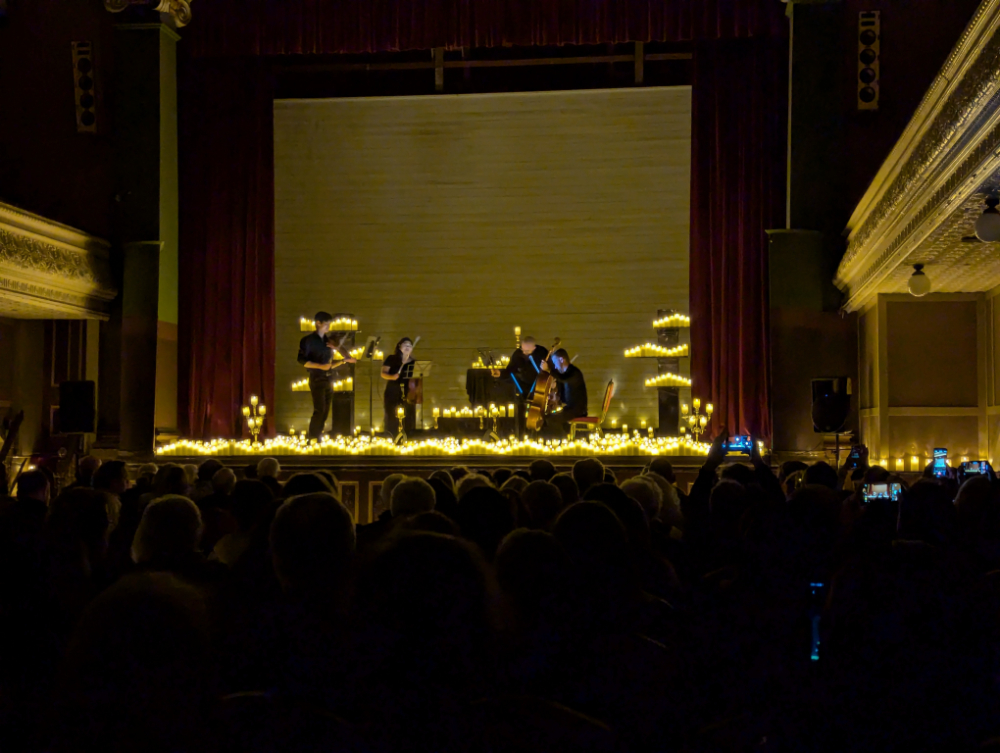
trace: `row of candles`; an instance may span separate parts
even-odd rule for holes
[[[692,380],[681,375],[670,373],[665,373],[656,377],[650,378],[645,381],[645,387],[675,386],[682,387],[692,387]]]
[[[514,404],[510,404],[506,406],[493,404],[491,403],[488,407],[480,406],[473,408],[466,407],[460,408],[447,408],[441,409],[436,407],[432,409],[432,414],[435,419],[442,418],[471,418],[492,417],[497,418],[516,417],[516,408]]]
[[[331,321],[330,326],[330,331],[336,332],[353,331],[358,331],[358,321],[354,319],[344,317],[340,317]],[[315,331],[315,322],[311,319],[304,317],[300,317],[300,330],[306,332]]]
[[[670,328],[689,327],[691,320],[688,316],[681,314],[673,314],[653,321],[654,328]]]
[[[353,391],[354,387],[353,378],[349,377],[345,379],[332,382],[331,386],[334,391]],[[301,391],[299,392],[309,391],[309,381],[307,377],[292,383],[292,391]]]
[[[476,369],[499,368],[505,368],[509,363],[511,359],[507,356],[503,356],[499,358],[499,363],[493,366],[490,366],[484,363],[481,356],[476,359],[476,361],[472,363],[471,368]]]
[[[895,459],[885,458],[881,458],[876,463],[887,470],[901,472],[906,471],[906,458],[900,457]],[[923,472],[924,469],[934,461],[929,457],[909,456],[909,471],[914,472]],[[969,457],[961,457],[961,462],[969,462]],[[870,461],[875,464],[874,460]]]
[[[632,358],[638,358],[655,357],[660,358],[685,357],[689,355],[689,344],[683,344],[670,348],[665,347],[657,344],[647,342],[643,344],[635,346],[624,351],[625,357]]]

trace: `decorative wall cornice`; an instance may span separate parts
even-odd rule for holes
[[[1000,0],[983,0],[966,29],[905,130],[853,214],[848,225],[848,247],[837,273],[836,283],[849,294],[845,308],[856,311],[878,292],[879,284],[897,268],[924,238],[1000,167]]]
[[[116,295],[110,267],[107,242],[72,228],[5,204],[0,204],[0,299],[4,299],[19,310],[28,309],[57,318],[107,318],[109,305]]]
[[[185,27],[191,20],[191,10],[189,0],[104,0],[105,9],[113,13],[123,12],[132,6],[144,6],[155,5],[154,11],[169,14],[178,28]]]

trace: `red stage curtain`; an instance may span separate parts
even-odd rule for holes
[[[180,240],[179,409],[182,435],[194,438],[248,436],[240,409],[254,393],[267,405],[273,405],[275,332],[274,267],[273,94],[266,62],[262,58],[198,62],[196,70],[182,70],[180,77]],[[272,421],[264,421],[269,434],[273,433]]]
[[[593,44],[638,41],[675,42],[760,36],[786,36],[785,5],[777,0],[214,0],[195,4],[193,22],[185,31],[185,44],[194,56],[369,53],[374,52],[470,47]]]
[[[693,394],[715,404],[714,429],[727,428],[731,434],[750,433],[765,439],[771,438],[768,270],[768,242],[765,229],[784,227],[784,212],[787,116],[787,40],[774,39],[705,42],[696,46],[693,69],[693,102],[690,285]]]

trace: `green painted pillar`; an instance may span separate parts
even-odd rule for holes
[[[171,433],[177,425],[178,221],[177,97],[176,78],[176,31],[161,23],[128,23],[115,26],[115,135],[120,239],[123,258],[120,450],[143,454],[153,452],[157,432]]]

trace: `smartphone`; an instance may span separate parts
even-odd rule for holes
[[[872,500],[881,499],[894,501],[898,501],[902,488],[900,483],[882,483],[880,484],[865,484],[862,488],[862,500],[866,504]]]
[[[985,461],[969,461],[962,463],[960,472],[963,477],[970,477],[976,475],[991,475],[991,469],[989,463]]]
[[[853,445],[846,461],[845,466],[851,469],[857,468],[861,457],[862,445]]]
[[[933,458],[932,469],[934,477],[943,478],[948,476],[948,452],[946,448],[935,448],[933,451]]]
[[[748,455],[750,455],[752,447],[752,441],[750,436],[737,436],[729,438],[726,444],[726,450],[729,452],[739,452]]]
[[[826,597],[826,586],[824,582],[815,581],[810,583],[810,633],[811,637],[810,646],[810,661],[814,662],[819,661],[821,641],[820,628],[821,617]]]

